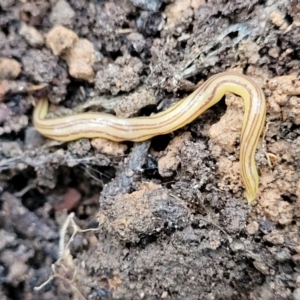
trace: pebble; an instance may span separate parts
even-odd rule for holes
[[[68,2],[64,0],[59,0],[54,6],[50,15],[50,20],[52,24],[57,25],[70,25],[74,22],[75,18],[75,13],[74,11]]]
[[[23,36],[28,43],[29,44],[33,47],[38,47],[43,45],[44,43],[44,39],[41,33],[34,27],[30,26],[25,23],[23,23],[20,28],[19,33],[22,37]]]

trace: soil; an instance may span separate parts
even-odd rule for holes
[[[0,299],[40,300],[45,299],[257,299],[265,300],[300,299],[300,79],[300,3],[296,0],[152,0],[108,0],[102,1],[66,0],[50,1],[0,0]],[[91,110],[100,111],[127,117],[152,114],[167,108],[187,95],[212,75],[231,69],[252,77],[263,90],[267,100],[267,122],[256,155],[260,176],[259,197],[250,206],[246,203],[239,168],[239,142],[244,103],[237,96],[228,95],[192,123],[170,134],[139,143],[116,143],[100,139],[86,139],[65,143],[48,140],[35,131],[32,121],[33,106],[39,97],[47,96],[51,103],[49,117]]]

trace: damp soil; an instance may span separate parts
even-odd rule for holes
[[[125,0],[91,1],[75,0],[41,1],[0,0],[0,298],[29,300],[54,299],[245,299],[260,300],[300,299],[300,82],[299,78],[300,56],[300,3],[295,0],[250,0],[236,1],[214,0]],[[50,101],[50,118],[85,111],[101,111],[121,117],[147,116],[166,109],[187,95],[212,75],[227,70],[237,71],[252,77],[263,90],[267,101],[267,121],[255,156],[260,175],[259,195],[251,205],[246,202],[239,169],[239,143],[243,112],[243,101],[235,95],[228,95],[193,122],[171,134],[155,137],[149,141],[117,143],[98,138],[61,143],[42,137],[35,129],[32,120],[33,107],[40,97],[47,97]]]

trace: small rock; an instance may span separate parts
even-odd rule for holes
[[[62,26],[56,26],[48,33],[46,41],[48,46],[52,51],[54,55],[60,55],[68,63],[69,73],[72,77],[85,80],[92,82],[94,79],[94,75],[93,66],[95,62],[96,58],[95,50],[93,44],[86,39],[79,39],[76,33]]]
[[[139,53],[143,51],[145,47],[146,43],[146,42],[142,34],[138,33],[132,33],[128,35],[127,38],[130,42],[135,51]]]
[[[57,25],[71,25],[75,19],[75,13],[74,11],[68,2],[64,0],[58,0],[58,1],[54,6],[50,15],[50,20],[52,24]]]
[[[245,249],[245,247],[244,243],[243,243],[239,241],[236,241],[232,242],[230,246],[232,250],[233,251],[235,252],[240,251]]]
[[[26,277],[28,274],[28,265],[20,259],[19,259],[12,261],[12,263],[10,265],[10,270],[7,276],[8,283],[9,282],[14,282],[17,284],[24,281]]]
[[[68,51],[64,57],[68,65],[70,75],[75,78],[86,80],[90,82],[94,80],[95,75],[93,70],[93,66],[95,62],[96,57],[95,56],[95,52],[94,47],[92,43],[86,39],[78,39],[72,48]]]
[[[66,50],[72,47],[78,39],[78,37],[76,33],[71,30],[68,29],[63,26],[55,26],[55,27],[51,29],[47,35],[46,39],[46,43],[48,47],[52,50],[53,54],[58,56],[60,55]]]
[[[135,6],[145,10],[153,11],[157,12],[159,9],[162,3],[162,1],[160,0],[131,0],[132,4]]]
[[[265,241],[267,241],[274,245],[282,245],[284,243],[284,239],[283,235],[278,234],[280,233],[275,232],[271,232],[271,233],[264,236],[263,239]]]
[[[0,104],[0,124],[1,124],[8,119],[11,114],[11,110],[4,104]],[[1,97],[1,86],[0,88],[0,99]],[[1,98],[0,101],[1,103]]]
[[[92,139],[91,144],[91,145],[101,153],[103,154],[115,156],[122,156],[124,155],[126,150],[127,150],[127,146],[124,144],[119,143],[107,140],[108,139],[100,138],[99,138]]]
[[[296,254],[292,256],[292,259],[296,265],[300,266],[300,254]]]
[[[3,58],[1,59],[0,57],[0,80],[7,79],[15,79],[20,74],[21,70],[21,64],[17,61],[13,59]]]
[[[288,249],[289,248],[283,248],[275,254],[275,259],[279,262],[283,262],[287,261],[291,259],[291,255]]]
[[[293,295],[293,299],[296,300],[300,300],[300,288],[298,288],[294,290]]]
[[[25,131],[25,145],[27,149],[32,149],[42,145],[43,144],[45,139],[44,138],[34,127],[27,127]]]
[[[133,170],[129,169],[125,171],[125,173],[127,177],[131,177],[134,176],[135,172]]]
[[[259,261],[254,261],[253,263],[256,269],[260,272],[265,275],[268,275],[269,274],[269,270],[268,266],[263,263]]]
[[[272,23],[278,27],[282,30],[286,30],[288,28],[288,24],[284,17],[283,13],[278,10],[279,11],[273,11],[270,15],[269,17]]]
[[[270,48],[268,52],[269,56],[273,57],[274,58],[278,58],[280,53],[280,48],[278,47],[274,47]]]
[[[183,14],[187,12],[188,9],[192,9],[190,7],[190,1],[185,1],[177,0],[173,2],[166,7],[165,12],[167,18],[167,22],[170,27],[174,27],[179,20],[181,19]]]
[[[250,222],[247,226],[246,229],[248,233],[249,234],[253,235],[257,233],[259,228],[259,224],[255,221]]]
[[[20,35],[24,37],[27,42],[33,47],[38,47],[43,45],[44,41],[44,39],[42,35],[35,27],[29,26],[25,23],[23,23],[20,28],[19,33]]]

